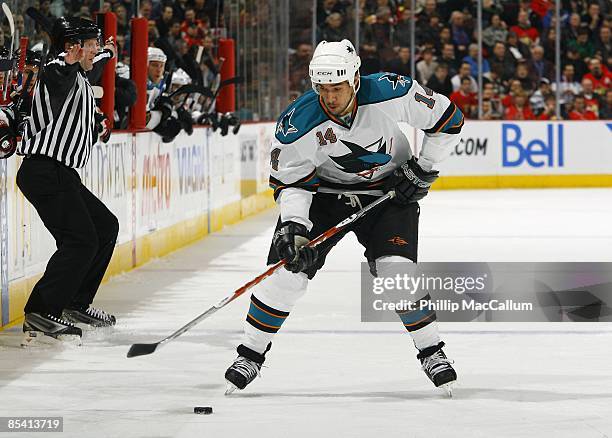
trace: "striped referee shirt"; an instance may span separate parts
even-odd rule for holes
[[[71,65],[64,63],[65,53],[61,53],[57,58],[47,63],[41,76],[35,87],[32,102],[31,112],[18,153],[22,155],[31,155],[36,154],[49,156],[69,167],[76,168],[82,167],[88,162],[92,147],[98,139],[98,133],[95,119],[96,103],[89,79],[98,77],[105,63],[112,58],[112,51],[105,49],[94,57],[92,70],[86,73],[77,62]]]

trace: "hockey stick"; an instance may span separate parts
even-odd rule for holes
[[[127,358],[151,354],[163,345],[175,339],[237,298],[269,276],[287,263],[283,259],[264,272],[238,289],[231,295],[228,296],[167,337],[156,343],[144,344],[133,344],[130,348],[127,354]],[[395,197],[395,192],[391,191],[386,194],[326,231],[307,244],[307,246],[315,246],[327,240],[341,231],[365,215],[379,205]]]
[[[9,53],[9,57],[11,60],[11,64],[13,61],[13,52],[15,40],[15,30],[14,19],[11,11],[8,5],[3,2],[2,7],[4,13],[8,21],[11,39]],[[8,94],[8,89],[12,83],[12,79],[13,67],[11,70],[7,72],[4,78],[3,100],[6,101]]]

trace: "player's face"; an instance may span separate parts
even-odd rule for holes
[[[353,88],[349,85],[348,80],[344,82],[335,84],[318,84],[318,91],[324,103],[333,115],[343,115],[352,99],[354,93]]]
[[[161,61],[150,61],[148,65],[148,70],[149,78],[152,82],[156,83],[160,82],[163,76],[165,63]]]

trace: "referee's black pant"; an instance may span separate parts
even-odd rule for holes
[[[25,158],[17,174],[17,185],[26,197],[36,209],[45,226],[55,238],[57,250],[52,256],[41,279],[37,282],[25,307],[25,313],[49,313],[59,317],[65,308],[90,305],[93,300],[112,256],[118,233],[119,225],[116,216],[81,183],[79,174],[74,170],[51,158],[38,155]]]

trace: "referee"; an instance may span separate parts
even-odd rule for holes
[[[88,78],[96,76],[107,61],[116,55],[112,39],[107,40],[104,49],[100,51],[100,31],[94,22],[81,18],[61,18],[55,21],[51,34],[53,59],[46,64],[35,87],[30,115],[18,153],[25,156],[17,175],[17,185],[39,214],[45,226],[55,238],[57,250],[52,256],[41,279],[36,284],[25,307],[24,338],[22,345],[28,345],[37,340],[50,341],[71,339],[79,344],[82,332],[75,324],[98,327],[115,325],[115,317],[91,305],[112,256],[118,233],[119,223],[113,213],[83,185],[76,169],[85,166],[90,157],[92,147],[104,133],[103,122],[97,112],[93,90]]]

